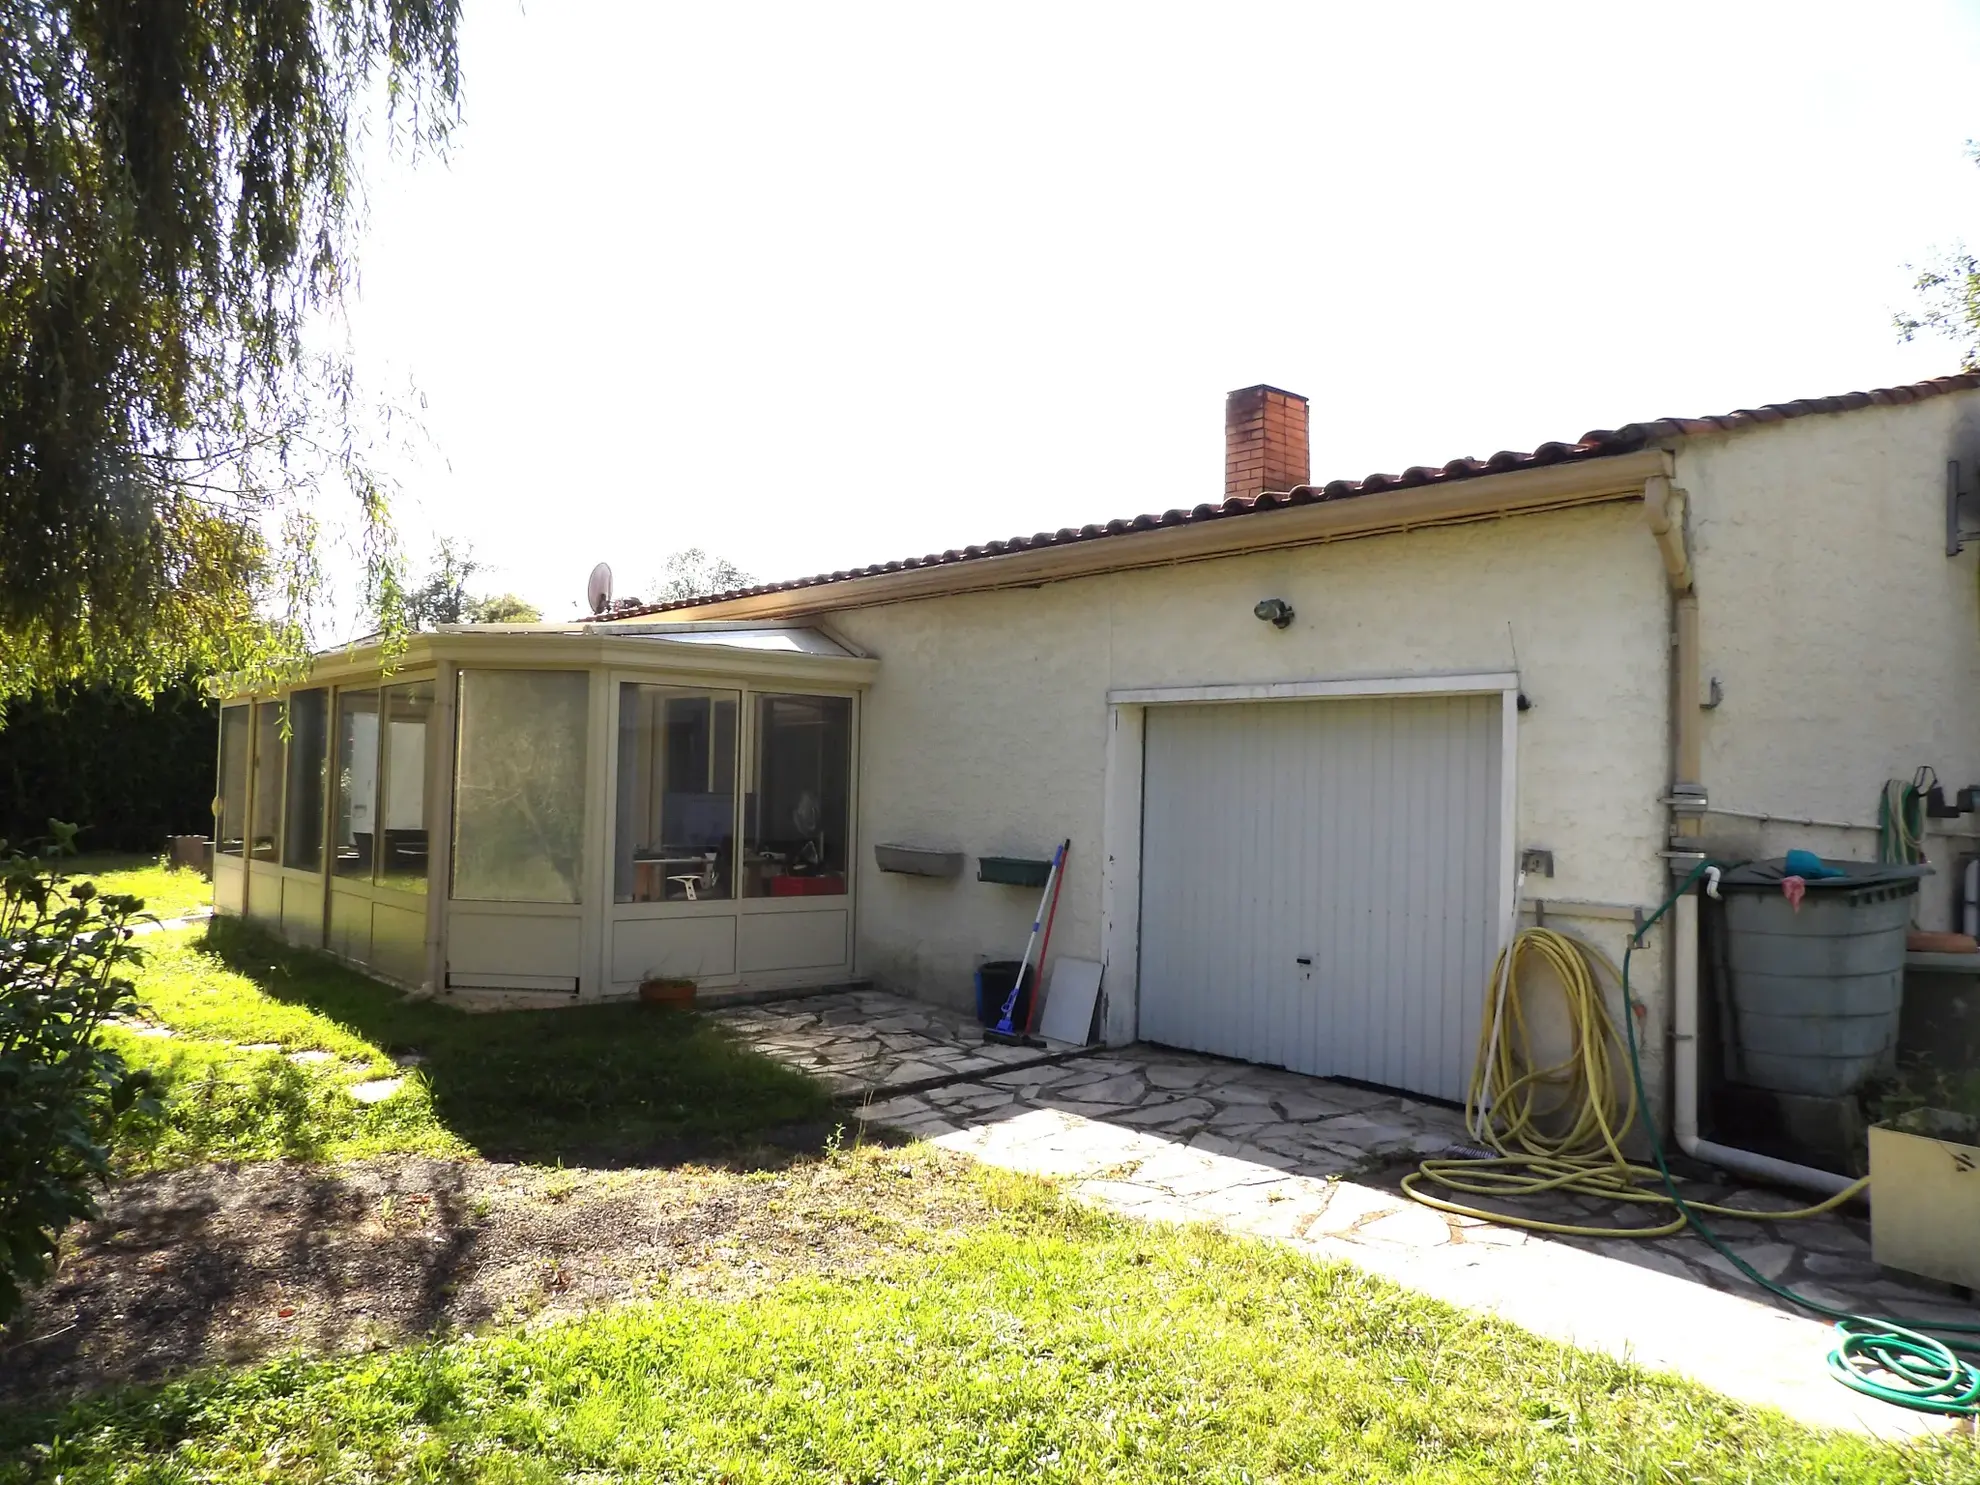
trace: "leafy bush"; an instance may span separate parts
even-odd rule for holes
[[[19,1313],[25,1288],[52,1273],[62,1232],[69,1222],[98,1214],[92,1188],[108,1178],[111,1140],[128,1117],[156,1112],[148,1074],[132,1070],[98,1035],[105,1022],[135,1006],[135,988],[123,971],[143,957],[130,940],[130,923],[143,906],[138,898],[100,894],[90,882],[68,882],[39,861],[8,853],[0,841],[0,1324]]]
[[[1875,1090],[1869,1100],[1869,1116],[1873,1122],[1889,1121],[1919,1109],[1930,1108],[1980,1118],[1980,1068],[1949,1068],[1927,1055],[1906,1058],[1894,1080]]]

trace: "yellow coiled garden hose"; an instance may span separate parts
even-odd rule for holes
[[[1655,1129],[1645,1120],[1656,1167],[1633,1164],[1622,1155],[1618,1138],[1639,1116],[1644,1096],[1626,954],[1621,973],[1599,949],[1540,926],[1519,933],[1494,968],[1466,1112],[1470,1130],[1499,1153],[1491,1159],[1429,1159],[1401,1182],[1408,1196],[1437,1210],[1542,1232],[1591,1237],[1652,1238],[1674,1235],[1688,1226],[1753,1282],[1796,1305],[1836,1322],[1837,1342],[1826,1358],[1831,1376],[1857,1392],[1915,1410],[1969,1417],[1980,1410],[1980,1368],[1955,1353],[1980,1350],[1977,1326],[1852,1315],[1797,1293],[1756,1271],[1700,1219],[1705,1212],[1744,1220],[1781,1221],[1817,1216],[1860,1194],[1870,1183],[1866,1177],[1817,1205],[1778,1213],[1686,1201],[1668,1169]],[[1564,1191],[1608,1200],[1671,1207],[1677,1214],[1667,1223],[1621,1228],[1556,1223],[1466,1204],[1424,1190],[1425,1182],[1465,1195],[1510,1198]],[[1529,960],[1551,973],[1566,995],[1571,1047],[1561,1063],[1535,1067],[1520,994],[1521,968]],[[1597,968],[1619,984],[1628,1021],[1620,1038],[1601,991]],[[1707,869],[1701,866],[1653,914],[1643,930],[1655,924]],[[1627,1058],[1628,1080],[1618,1078],[1617,1052]]]
[[[1493,1159],[1427,1159],[1401,1183],[1412,1199],[1440,1211],[1537,1231],[1594,1238],[1653,1238],[1675,1235],[1689,1224],[1655,1168],[1630,1162],[1619,1145],[1639,1115],[1635,1083],[1627,1068],[1627,1047],[1607,1008],[1597,970],[1612,983],[1621,981],[1613,962],[1597,948],[1543,926],[1520,931],[1494,966],[1466,1108],[1467,1126],[1497,1153]],[[1666,1223],[1624,1227],[1578,1225],[1507,1213],[1431,1192],[1426,1185],[1468,1197],[1520,1198],[1559,1192],[1674,1210]],[[1550,974],[1565,996],[1571,1047],[1562,1062],[1536,1066],[1521,987],[1534,969]],[[1868,1183],[1866,1179],[1813,1206],[1778,1213],[1687,1202],[1690,1210],[1752,1221],[1782,1221],[1820,1215],[1855,1197]]]

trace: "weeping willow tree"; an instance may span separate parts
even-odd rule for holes
[[[343,500],[362,555],[369,605],[394,625],[403,603],[378,440],[391,435],[325,330],[352,281],[359,145],[375,123],[394,148],[415,154],[439,149],[457,116],[457,0],[0,0],[0,165],[0,701],[49,684],[107,681],[141,691],[188,670],[281,668],[307,645],[307,615],[324,582],[324,520]]]

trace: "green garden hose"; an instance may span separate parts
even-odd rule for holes
[[[1630,959],[1644,935],[1707,872],[1708,864],[1700,864],[1630,939],[1623,958],[1621,978],[1628,1052],[1637,1105],[1657,1169],[1672,1203],[1703,1239],[1751,1281],[1792,1304],[1835,1321],[1839,1341],[1826,1357],[1831,1375],[1857,1392],[1907,1408],[1939,1414],[1967,1416],[1980,1414],[1980,1367],[1961,1359],[1954,1351],[1980,1352],[1980,1339],[1944,1341],[1925,1331],[1980,1338],[1980,1325],[1896,1320],[1855,1315],[1823,1305],[1763,1276],[1729,1247],[1683,1198],[1668,1168],[1662,1143],[1648,1115],[1629,986]]]
[[[1925,860],[1924,841],[1926,814],[1926,793],[1938,784],[1935,772],[1930,767],[1920,767],[1909,784],[1899,779],[1887,780],[1879,799],[1879,859],[1887,863],[1916,864]]]

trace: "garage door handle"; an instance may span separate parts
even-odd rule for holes
[[[1296,957],[1296,963],[1302,966],[1309,966],[1313,963],[1311,956],[1303,956]]]

